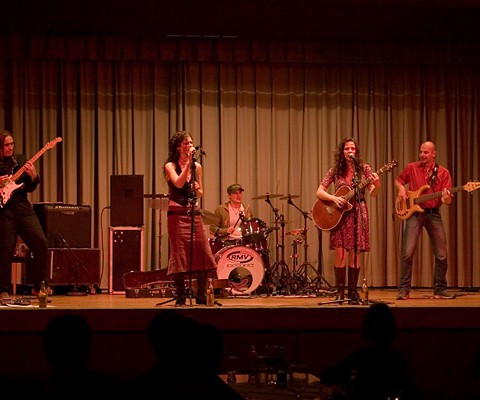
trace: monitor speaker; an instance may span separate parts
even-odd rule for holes
[[[110,226],[144,226],[144,220],[143,175],[111,175],[110,180],[111,197],[110,198]]]

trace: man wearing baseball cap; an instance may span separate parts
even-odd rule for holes
[[[229,201],[217,207],[214,212],[218,223],[210,225],[210,231],[215,237],[223,242],[223,245],[240,245],[242,238],[242,229],[241,231],[242,220],[253,218],[253,213],[250,206],[242,203],[242,198],[244,190],[240,184],[235,183],[228,186],[227,190]]]

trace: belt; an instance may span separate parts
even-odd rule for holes
[[[434,213],[439,211],[439,208],[437,207],[433,207],[435,208],[425,208],[423,209],[425,213],[429,214],[430,213]]]
[[[174,215],[185,215],[190,216],[192,212],[190,211],[192,210],[168,210],[167,212],[167,216]],[[194,215],[201,215],[201,214],[200,210],[194,210]]]

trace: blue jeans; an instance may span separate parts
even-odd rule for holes
[[[447,259],[447,247],[446,236],[441,216],[438,209],[430,209],[422,213],[416,212],[406,221],[403,234],[403,239],[401,261],[401,272],[399,290],[409,292],[411,288],[411,284],[413,261],[413,257],[417,248],[419,238],[423,227],[425,227],[432,243],[435,259],[434,282],[434,293],[441,292],[447,288],[446,274],[448,266]]]

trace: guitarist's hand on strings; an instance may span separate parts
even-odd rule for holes
[[[451,204],[452,200],[452,195],[449,189],[444,188],[442,192],[442,195],[441,200],[443,204],[447,204],[447,205]]]
[[[338,208],[341,208],[346,205],[347,201],[344,197],[340,196],[336,196],[332,195],[332,197],[331,201],[332,201],[336,204]]]
[[[37,174],[36,169],[34,165],[31,161],[27,161],[24,166],[24,169],[26,173],[30,176],[32,180],[35,180],[37,176]]]

